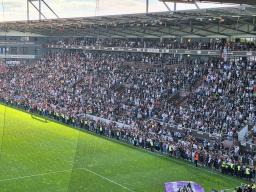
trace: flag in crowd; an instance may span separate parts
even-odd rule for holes
[[[202,186],[194,182],[185,181],[181,181],[179,182],[173,182],[165,183],[165,186],[166,192],[204,192],[204,189],[201,187]]]

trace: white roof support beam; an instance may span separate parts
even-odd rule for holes
[[[165,5],[169,12],[172,12],[168,5],[167,5],[165,1],[163,1],[164,6]]]
[[[201,9],[200,8],[197,3],[196,1],[195,3],[195,7],[196,5],[197,9]]]

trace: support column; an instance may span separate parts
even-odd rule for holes
[[[176,11],[176,2],[174,2],[174,11]]]
[[[39,20],[41,20],[41,12],[42,14],[41,9],[41,0],[39,0]]]
[[[27,19],[29,22],[29,5],[31,4],[39,13],[39,19],[40,21],[42,16],[45,18],[43,19],[47,19],[43,13],[42,12],[42,5],[41,7],[42,2],[45,4],[56,17],[59,18],[57,15],[51,8],[44,0],[36,0],[30,1],[32,0],[27,0]],[[32,2],[34,2],[37,1],[39,2],[39,6],[38,7]]]
[[[29,0],[27,0],[27,21],[29,21]]]
[[[200,8],[196,2],[195,3],[195,7],[196,5],[197,9],[201,9]]]
[[[168,5],[167,5],[165,1],[163,1],[164,6],[165,5],[169,12],[172,12]]]
[[[149,0],[146,0],[146,13],[148,13]]]
[[[181,37],[181,43],[183,43],[183,37]]]

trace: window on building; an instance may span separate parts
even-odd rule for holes
[[[29,53],[29,48],[27,47],[22,47],[20,48],[21,54],[22,55],[28,55]]]
[[[17,47],[11,47],[10,50],[10,54],[18,54],[18,50]]]
[[[10,36],[9,41],[18,41],[18,38],[16,37],[11,37]]]
[[[1,40],[5,41],[6,39],[6,37],[5,36],[1,36],[0,39]]]
[[[36,48],[35,51],[35,55],[39,55],[40,51],[39,48]]]

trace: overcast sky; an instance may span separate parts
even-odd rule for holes
[[[45,0],[49,5],[56,13],[59,17],[63,18],[74,17],[93,16],[104,15],[110,15],[136,13],[142,13],[146,11],[146,0],[99,0],[97,8],[96,5],[96,0]],[[27,0],[3,0],[3,7],[1,2],[0,5],[0,21],[6,21],[27,20]],[[149,0],[149,12],[154,12],[167,11],[167,10],[163,3],[156,0]],[[50,12],[46,6],[42,2],[42,12],[46,17],[47,19],[52,18],[56,17]],[[191,4],[177,4],[177,10],[196,9],[195,5]],[[30,19],[35,20],[39,18],[38,13],[32,5],[30,5]],[[218,4],[204,4],[198,3],[199,7],[203,8],[224,7],[224,5]],[[173,10],[173,3],[167,3],[171,10]],[[38,7],[38,1],[33,3]]]

